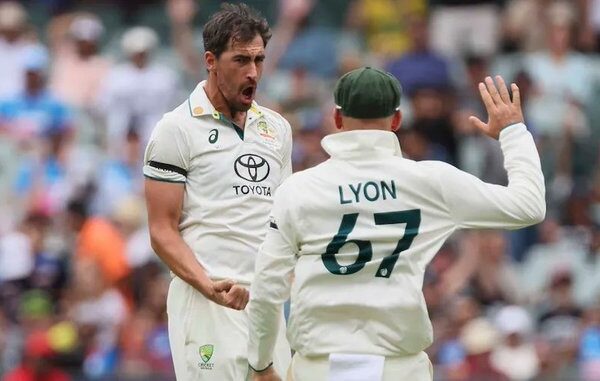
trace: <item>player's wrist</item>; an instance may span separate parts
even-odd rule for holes
[[[263,375],[268,374],[273,372],[273,362],[271,362],[265,367],[256,367],[256,368],[249,364],[250,367],[253,372],[257,374]]]
[[[194,286],[194,288],[198,291],[204,296],[208,299],[213,300],[216,294],[213,283],[211,279],[205,276],[195,276],[193,282],[189,282]]]

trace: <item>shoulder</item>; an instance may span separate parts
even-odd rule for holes
[[[161,119],[157,122],[152,135],[151,140],[170,140],[175,135],[187,137],[188,133],[187,131],[190,127],[191,123],[190,124],[191,117],[188,110],[187,101],[173,110],[164,114]]]
[[[190,113],[189,109],[189,105],[187,99],[184,102],[171,111],[164,114],[157,124],[157,127],[165,128],[178,129],[183,130],[190,125],[193,118]]]
[[[412,161],[411,159],[410,163],[415,166],[418,170],[414,172],[421,174],[425,178],[429,180],[435,179],[439,179],[442,175],[451,175],[457,171],[459,171],[457,168],[450,164],[443,161],[438,160],[434,160]]]
[[[418,166],[426,170],[433,171],[437,171],[444,170],[450,168],[455,168],[450,164],[446,162],[439,160],[432,160],[414,161],[410,160],[410,162],[417,166]]]

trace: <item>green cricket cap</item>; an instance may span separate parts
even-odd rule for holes
[[[343,75],[338,81],[334,90],[334,99],[337,107],[341,112],[345,116],[358,119],[373,119],[382,118],[390,116],[399,109],[401,97],[401,86],[399,82],[392,74],[376,69],[369,67],[364,67],[349,72]]]

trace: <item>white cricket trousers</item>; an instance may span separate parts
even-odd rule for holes
[[[221,306],[207,299],[199,292],[176,276],[170,284],[167,300],[167,304],[169,339],[177,381],[251,381],[251,376],[247,355],[249,321],[247,312],[235,310]],[[285,321],[282,313],[279,333],[274,354],[274,366],[279,374],[286,374],[291,361],[291,351],[285,336]]]
[[[429,358],[424,351],[416,355],[399,357],[386,357],[384,363],[383,374],[382,381],[433,381],[433,369]],[[288,372],[286,381],[345,381],[337,379],[328,373],[330,365],[328,356],[314,357],[305,357],[296,352],[292,359],[292,363]],[[381,380],[367,380],[370,381],[379,381]]]

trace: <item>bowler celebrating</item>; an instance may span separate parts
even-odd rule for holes
[[[275,190],[291,172],[291,130],[288,122],[275,112],[256,104],[254,99],[262,71],[266,45],[270,37],[270,30],[266,21],[244,4],[234,5],[225,4],[204,26],[203,35],[208,79],[200,83],[185,102],[164,116],[154,129],[147,147],[144,161],[145,189],[152,246],[174,275],[169,290],[167,302],[169,337],[177,380],[245,380],[250,377],[247,356],[248,318],[244,310],[249,298],[248,289],[254,277],[255,256],[268,228],[268,218]],[[287,369],[290,359],[290,350],[283,333],[276,338],[274,365],[280,372]],[[276,324],[285,323],[281,313]]]

